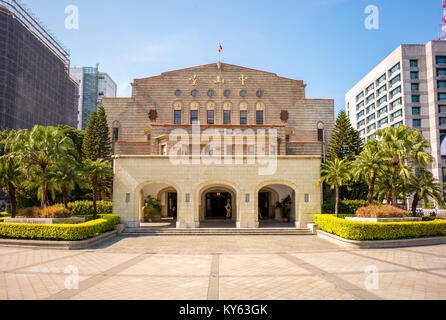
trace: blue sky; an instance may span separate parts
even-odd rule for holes
[[[118,85],[118,96],[129,96],[131,79],[157,75],[166,71],[214,62],[218,60],[218,43],[220,39],[223,45],[222,62],[273,72],[285,77],[304,80],[307,85],[307,98],[334,98],[337,113],[344,105],[344,94],[378,62],[402,43],[425,43],[437,37],[439,33],[442,13],[441,0],[280,0],[273,1],[235,0],[218,1],[214,0],[163,1],[141,0],[22,0],[71,51],[72,66],[93,66],[99,61],[101,71],[108,72]],[[364,11],[368,5],[375,5],[379,8],[380,30],[367,30],[363,24],[367,16]],[[65,28],[65,8],[69,5],[76,5],[79,9],[79,30],[69,30]]]

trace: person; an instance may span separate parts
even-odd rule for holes
[[[175,218],[177,217],[176,208],[174,205],[172,208],[172,217]]]
[[[229,218],[231,218],[231,208],[232,210],[231,206],[230,199],[227,199],[227,203],[225,207],[227,213],[226,217]]]

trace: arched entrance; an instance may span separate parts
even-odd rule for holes
[[[160,202],[161,206],[160,219],[165,220],[172,220],[172,224],[178,216],[179,208],[178,197],[179,199],[178,188],[174,184],[166,181],[157,181],[149,182],[142,184],[138,189],[137,194],[139,198],[137,202],[138,204],[139,221],[144,223],[144,205],[147,200],[151,197],[156,199]]]
[[[283,181],[272,181],[270,182],[261,184],[257,189],[256,198],[256,205],[259,222],[266,222],[275,220],[279,221],[283,221],[281,210],[277,208],[277,203],[280,202],[289,197],[291,201],[289,221],[296,221],[296,188],[294,184]]]
[[[237,186],[224,183],[214,182],[216,183],[209,182],[198,187],[197,192],[197,198],[199,199],[198,206],[198,217],[200,222],[225,221],[231,223],[231,224],[236,222],[238,213],[237,196]],[[207,225],[203,224],[200,225]]]

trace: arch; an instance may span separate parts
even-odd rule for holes
[[[114,120],[116,121],[113,121],[112,126],[114,128],[120,128],[121,126],[120,122],[118,120]]]
[[[269,214],[270,218],[272,215],[275,219],[278,215],[277,214],[277,210],[275,207],[276,202],[280,201],[279,193],[274,189],[269,187],[264,187],[259,190],[259,193],[262,193],[263,191],[271,193],[273,199],[275,200],[270,199],[270,207]]]
[[[163,180],[150,180],[139,184],[135,189],[134,200],[134,221],[141,221],[143,214],[142,209],[144,205],[145,196],[144,193],[144,188],[145,188],[151,185],[161,185],[160,190],[156,191],[156,197],[158,198],[163,190],[171,189],[175,190],[177,194],[177,198],[180,199],[182,193],[179,187],[174,183],[169,181]],[[181,211],[181,201],[178,201],[177,211],[179,215]],[[163,207],[163,211],[165,210]]]
[[[289,181],[285,180],[271,180],[260,183],[255,190],[255,202],[256,210],[258,210],[259,202],[259,194],[260,190],[267,188],[271,190],[273,185],[279,185],[289,187],[292,191],[291,196],[292,200],[291,219],[298,220],[298,214],[299,214],[297,197],[298,193],[298,187],[293,183]],[[279,201],[283,200],[279,198],[279,194],[276,190],[276,195]],[[276,215],[277,218],[277,212]]]
[[[210,190],[225,189],[229,191],[232,195],[232,208],[233,212],[232,215],[232,219],[238,219],[239,215],[238,210],[240,206],[240,189],[238,185],[234,183],[228,181],[222,180],[214,180],[201,183],[195,190],[195,200],[196,198],[194,209],[195,221],[199,221],[203,216],[205,209],[203,205],[203,197]]]

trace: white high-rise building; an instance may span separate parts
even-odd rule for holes
[[[446,182],[446,67],[446,41],[431,41],[424,45],[401,45],[383,60],[353,87],[345,96],[347,114],[354,128],[358,130],[363,141],[370,139],[375,137],[376,130],[392,126],[405,125],[420,130],[431,145],[431,152],[435,160],[432,166],[432,172],[437,179]]]
[[[103,97],[108,97],[112,98],[117,96],[117,85],[108,74],[99,72],[98,66],[95,67],[77,67],[71,68],[71,74],[79,83],[78,129],[84,129],[87,127],[88,121],[93,110],[94,110],[101,104]]]

